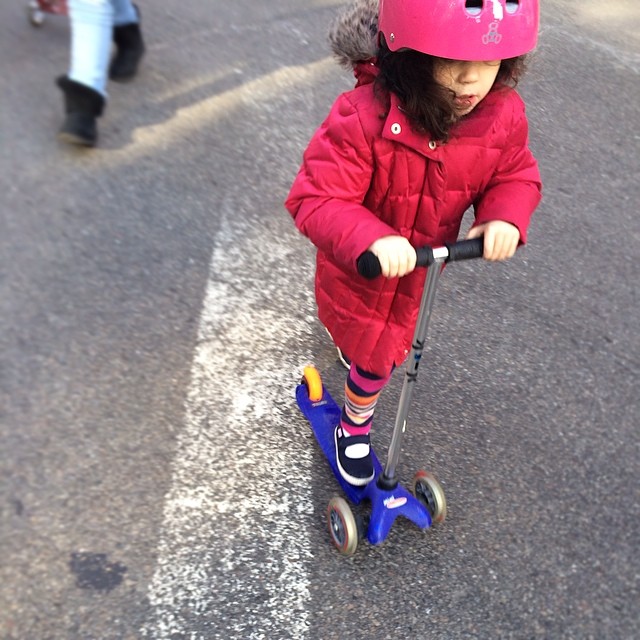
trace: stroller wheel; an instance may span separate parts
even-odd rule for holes
[[[33,27],[39,27],[43,25],[45,17],[43,12],[40,8],[38,2],[35,0],[31,0],[27,6],[27,12],[29,21]]]

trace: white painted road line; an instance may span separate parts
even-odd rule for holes
[[[156,570],[147,592],[152,610],[141,631],[141,636],[159,640],[194,639],[257,640],[271,638],[307,639],[309,594],[307,570],[310,548],[307,532],[313,527],[310,478],[314,439],[310,429],[300,438],[291,438],[292,429],[304,424],[295,406],[294,389],[304,365],[310,363],[313,354],[306,352],[307,334],[318,330],[312,286],[313,252],[310,244],[298,234],[281,204],[276,215],[258,212],[261,196],[272,191],[274,178],[257,158],[254,173],[241,175],[235,185],[225,185],[224,199],[214,213],[221,223],[213,253],[186,405],[184,425],[179,430],[171,487],[166,497]],[[330,58],[306,66],[283,69],[185,111],[156,139],[171,140],[196,122],[203,124],[243,108],[263,115],[274,109],[270,118],[278,122],[282,101],[333,68]],[[271,135],[271,144],[291,145],[290,132],[283,130]]]
[[[288,367],[291,345],[301,330],[299,320],[294,322],[282,282],[301,279],[299,271],[287,269],[290,242],[263,235],[245,242],[241,253],[239,234],[227,225],[214,251],[186,409],[186,424],[179,436],[172,485],[164,507],[164,530],[159,547],[157,568],[148,593],[155,614],[143,630],[143,636],[157,639],[182,638],[306,638],[308,586],[305,564],[310,552],[307,536],[311,510],[309,485],[311,449],[289,439],[296,373],[310,359],[310,353]],[[305,298],[310,319],[314,311],[310,290]],[[252,265],[254,258],[261,266],[256,274]],[[201,636],[193,625],[208,629]]]

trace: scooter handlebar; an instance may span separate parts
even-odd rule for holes
[[[451,244],[447,244],[442,247],[434,248],[427,246],[421,247],[416,249],[417,258],[416,267],[428,267],[439,259],[447,263],[451,262],[478,258],[482,257],[484,249],[483,244],[483,237],[468,240],[464,240]],[[357,259],[357,268],[360,275],[368,279],[373,279],[381,274],[381,268],[378,258],[371,251],[366,251]]]
[[[471,259],[482,258],[484,251],[484,241],[483,237],[460,241],[449,245],[445,245],[449,252],[449,256],[446,258],[446,262],[451,262]]]

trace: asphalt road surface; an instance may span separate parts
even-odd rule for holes
[[[69,38],[66,19],[51,17],[40,30],[30,27],[21,1],[0,4],[0,636],[4,640],[196,640],[464,639],[477,638],[630,640],[640,636],[639,354],[640,10],[632,0],[545,0],[539,49],[521,89],[528,103],[532,146],[541,164],[546,189],[526,246],[509,264],[466,263],[449,267],[443,278],[398,472],[405,482],[422,466],[437,473],[451,508],[446,522],[425,532],[399,520],[382,546],[363,544],[348,560],[332,549],[324,520],[325,505],[339,490],[293,400],[302,365],[316,363],[330,392],[339,396],[344,376],[315,314],[312,290],[313,250],[296,232],[282,205],[306,143],[337,95],[353,81],[330,57],[324,33],[339,3],[331,0],[140,1],[148,53],[136,82],[111,86],[97,150],[71,150],[54,139],[62,117],[61,97],[52,80],[66,70]],[[401,380],[398,374],[381,401],[373,439],[382,455],[388,442]]]

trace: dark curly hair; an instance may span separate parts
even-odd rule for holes
[[[377,60],[380,71],[376,79],[376,90],[380,98],[388,100],[388,92],[394,93],[400,100],[406,113],[416,130],[430,133],[436,140],[447,141],[452,126],[458,119],[454,105],[452,91],[437,83],[435,79],[436,64],[443,59],[409,49],[391,52],[381,36]],[[515,87],[526,69],[526,55],[502,60],[493,89]]]

